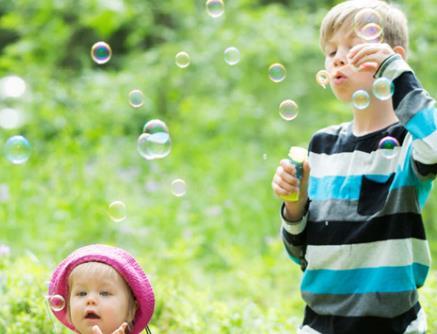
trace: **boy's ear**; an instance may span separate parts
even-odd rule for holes
[[[406,59],[406,50],[401,46],[395,46],[393,49],[396,53],[400,55],[405,61]]]

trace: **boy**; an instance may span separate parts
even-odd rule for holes
[[[325,66],[330,76],[330,84],[335,96],[342,101],[351,102],[354,91],[365,90],[371,96],[369,105],[365,109],[353,107],[353,121],[319,130],[313,137],[309,145],[308,161],[304,163],[302,180],[296,179],[295,168],[286,160],[282,160],[273,178],[272,185],[275,194],[282,197],[299,191],[299,200],[295,202],[285,201],[281,208],[282,224],[281,234],[287,252],[294,261],[299,263],[304,271],[301,286],[302,297],[307,305],[303,323],[298,333],[321,333],[326,334],[355,333],[425,333],[426,319],[418,301],[417,289],[424,284],[430,265],[429,247],[425,235],[421,212],[429,193],[437,168],[437,125],[434,101],[423,89],[405,60],[408,46],[407,20],[402,12],[386,2],[375,0],[350,0],[338,4],[329,11],[322,22],[320,40],[325,57]],[[352,25],[356,14],[366,8],[375,10],[383,20],[383,42],[369,42],[357,36]],[[381,100],[372,95],[373,81],[381,76],[393,81],[394,93],[390,99]],[[380,140],[388,136],[398,141],[400,146],[394,148],[395,157],[387,158],[385,149],[379,147]]]

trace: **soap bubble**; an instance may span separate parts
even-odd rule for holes
[[[298,114],[298,106],[296,102],[290,99],[288,99],[281,102],[279,108],[279,113],[282,119],[287,120],[285,121],[290,121],[296,118]]]
[[[354,18],[354,29],[357,36],[367,41],[371,41],[379,39],[383,33],[383,20],[380,14],[375,10],[371,8],[364,8],[357,13]]]
[[[325,70],[321,70],[317,72],[316,76],[316,80],[319,85],[325,89],[328,84],[329,84],[330,80],[329,72]]]
[[[385,136],[387,137],[382,138],[378,144],[378,148],[382,150],[382,152],[383,156],[389,159],[395,157],[398,151],[396,148],[400,146],[399,142],[395,137],[389,136]]]
[[[172,181],[171,186],[171,193],[177,197],[181,197],[185,195],[186,193],[186,184],[184,180],[180,179],[176,179]]]
[[[179,68],[185,68],[189,66],[190,64],[190,57],[188,53],[186,52],[182,51],[178,53],[177,53],[175,58],[176,64]]]
[[[163,132],[165,133],[169,133],[169,131],[167,126],[162,120],[156,119],[154,119],[149,121],[144,125],[143,129],[143,133],[152,134]]]
[[[5,155],[7,159],[11,162],[15,164],[22,164],[26,162],[29,158],[31,153],[31,146],[28,140],[24,137],[20,135],[10,137],[7,141],[5,145]]]
[[[391,98],[394,92],[394,85],[392,81],[387,78],[383,77],[379,77],[381,78],[376,79],[373,84],[373,95],[380,100],[387,100]]]
[[[240,54],[239,50],[235,47],[228,47],[224,52],[224,59],[226,63],[232,66],[232,65],[236,65],[240,60]]]
[[[144,95],[142,91],[138,89],[133,89],[135,90],[130,91],[128,97],[129,103],[131,107],[135,108],[139,108],[143,106],[144,104]]]
[[[65,307],[66,306],[65,299],[60,295],[50,295],[52,296],[48,296],[48,302],[50,306],[53,311],[58,312],[62,311]]]
[[[92,46],[91,51],[91,56],[94,62],[98,64],[103,64],[107,63],[110,59],[112,54],[112,51],[110,47],[106,42],[100,41],[99,41]]]
[[[170,135],[165,132],[160,132],[152,134],[144,133],[140,135],[137,141],[137,149],[140,155],[147,160],[151,160],[165,158],[170,154],[171,148],[171,142]]]
[[[272,82],[278,83],[284,80],[286,76],[286,70],[284,66],[282,64],[278,63],[273,63],[269,68],[269,76]]]
[[[224,2],[221,0],[207,0],[206,4],[206,8],[209,15],[212,17],[216,18],[221,16],[224,12]]]
[[[125,203],[119,200],[111,202],[108,208],[108,214],[112,221],[116,222],[120,222],[126,219],[127,215],[127,209]]]
[[[368,93],[364,90],[358,90],[352,94],[352,103],[354,107],[358,110],[362,110],[367,108],[369,106],[370,102],[370,97]]]

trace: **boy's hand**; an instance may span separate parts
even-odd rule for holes
[[[272,181],[272,187],[275,194],[279,197],[289,195],[294,192],[299,192],[299,200],[295,202],[291,202],[285,201],[285,215],[288,220],[293,221],[299,220],[303,216],[306,203],[308,199],[308,180],[310,168],[308,161],[303,161],[303,175],[300,183],[296,176],[296,170],[292,163],[287,159],[282,159],[277,169]]]
[[[396,53],[389,44],[385,43],[363,43],[354,46],[349,52],[347,56],[350,64],[357,68],[361,71],[376,71],[382,62],[387,58]]]
[[[117,330],[112,333],[113,334],[125,334],[125,330],[126,330],[128,325],[125,321]],[[93,334],[103,334],[101,330],[98,325],[96,325],[92,327]]]

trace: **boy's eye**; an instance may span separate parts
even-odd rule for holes
[[[328,54],[331,58],[332,57],[335,56],[336,52],[336,50],[331,50],[333,51],[329,51]]]

